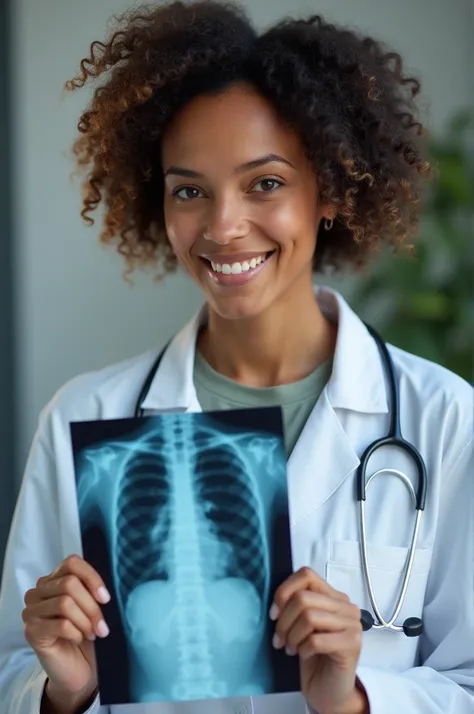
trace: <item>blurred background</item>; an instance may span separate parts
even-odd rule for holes
[[[75,136],[78,116],[89,98],[88,90],[64,96],[63,83],[74,74],[92,39],[103,39],[109,17],[130,7],[131,0],[0,0],[0,196],[2,224],[0,256],[0,565],[14,504],[39,411],[63,383],[75,375],[137,354],[155,344],[162,344],[194,312],[201,301],[200,293],[180,274],[157,286],[147,275],[136,275],[131,288],[121,278],[122,265],[117,257],[97,246],[97,228],[87,228],[79,218],[80,194],[78,181],[69,179],[73,167],[68,150]],[[260,26],[287,14],[316,12],[380,38],[405,57],[406,69],[422,79],[422,117],[432,133],[432,154],[439,166],[439,175],[427,199],[417,259],[392,261],[382,254],[374,271],[361,278],[331,278],[324,281],[337,287],[364,317],[380,328],[386,340],[447,366],[471,381],[474,312],[472,297],[473,272],[474,136],[474,0],[248,0],[246,4]]]

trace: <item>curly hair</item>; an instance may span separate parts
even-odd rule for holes
[[[86,171],[81,217],[93,225],[91,214],[101,203],[105,209],[100,240],[115,245],[130,271],[138,265],[153,264],[166,273],[177,266],[166,232],[163,205],[164,185],[159,150],[164,133],[177,112],[197,94],[220,92],[233,82],[248,82],[274,106],[281,119],[299,135],[317,178],[320,200],[336,207],[337,215],[331,230],[319,230],[313,270],[364,266],[381,245],[409,247],[408,240],[417,234],[423,181],[432,173],[425,148],[427,133],[416,117],[414,99],[421,89],[418,80],[404,76],[401,57],[371,38],[327,22],[317,15],[304,19],[286,19],[259,34],[241,8],[227,2],[200,0],[191,3],[178,0],[164,5],[144,6],[114,18],[117,23],[106,42],[92,42],[89,55],[81,61],[79,74],[65,84],[72,91],[101,76],[104,81],[95,90],[87,110],[81,115],[78,126],[80,134],[73,146],[78,168]]]

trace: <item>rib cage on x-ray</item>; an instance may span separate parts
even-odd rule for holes
[[[143,426],[134,435],[87,449],[83,452],[78,483],[79,506],[85,523],[89,513],[98,507],[107,526],[113,577],[123,622],[133,648],[143,642],[143,631],[134,630],[143,605],[137,605],[144,587],[161,583],[172,586],[172,615],[165,617],[166,608],[161,601],[156,643],[164,645],[172,624],[173,639],[179,652],[172,691],[161,697],[171,699],[202,699],[236,695],[236,691],[228,691],[226,682],[216,674],[217,666],[211,655],[210,624],[218,621],[220,616],[210,610],[208,585],[214,582],[232,582],[239,606],[247,608],[236,626],[227,608],[221,621],[220,642],[259,642],[266,629],[270,573],[267,519],[262,502],[262,485],[257,479],[260,463],[264,462],[267,479],[278,473],[282,447],[279,439],[229,427],[227,434],[209,415],[168,415],[142,420]],[[252,682],[245,683],[255,692],[267,686],[263,668],[259,674],[254,668]],[[153,590],[154,613],[159,591]],[[151,692],[152,698],[141,701],[157,700],[159,693]]]
[[[192,514],[185,511],[188,506],[197,512],[195,520],[196,532],[192,534],[199,542],[203,567],[212,567],[214,577],[236,577],[248,579],[256,589],[263,604],[268,584],[268,571],[261,508],[255,487],[245,466],[244,459],[222,434],[200,424],[186,426],[180,421],[175,426],[165,423],[162,429],[151,434],[147,441],[147,450],[135,449],[121,475],[117,503],[117,572],[123,604],[135,586],[150,580],[169,579],[174,575],[171,553],[163,553],[163,543],[169,539],[171,530],[184,529]],[[221,562],[208,562],[207,554],[219,560],[219,553],[215,551],[216,539],[221,545]],[[173,486],[170,479],[180,476],[180,483],[173,485],[177,497],[173,505]],[[188,488],[193,494],[187,502]],[[207,541],[213,533],[212,544]]]

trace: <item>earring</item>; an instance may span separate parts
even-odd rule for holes
[[[333,225],[333,221],[334,222],[332,218],[330,219],[325,218],[324,223],[324,229],[328,231],[332,229]]]

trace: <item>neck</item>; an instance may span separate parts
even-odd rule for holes
[[[291,294],[286,293],[263,314],[251,319],[227,320],[210,310],[208,325],[201,333],[198,340],[198,348],[212,368],[225,376],[248,386],[265,387],[290,383],[303,378],[332,356],[335,346],[337,328],[321,313],[310,282],[305,289],[296,290]]]

